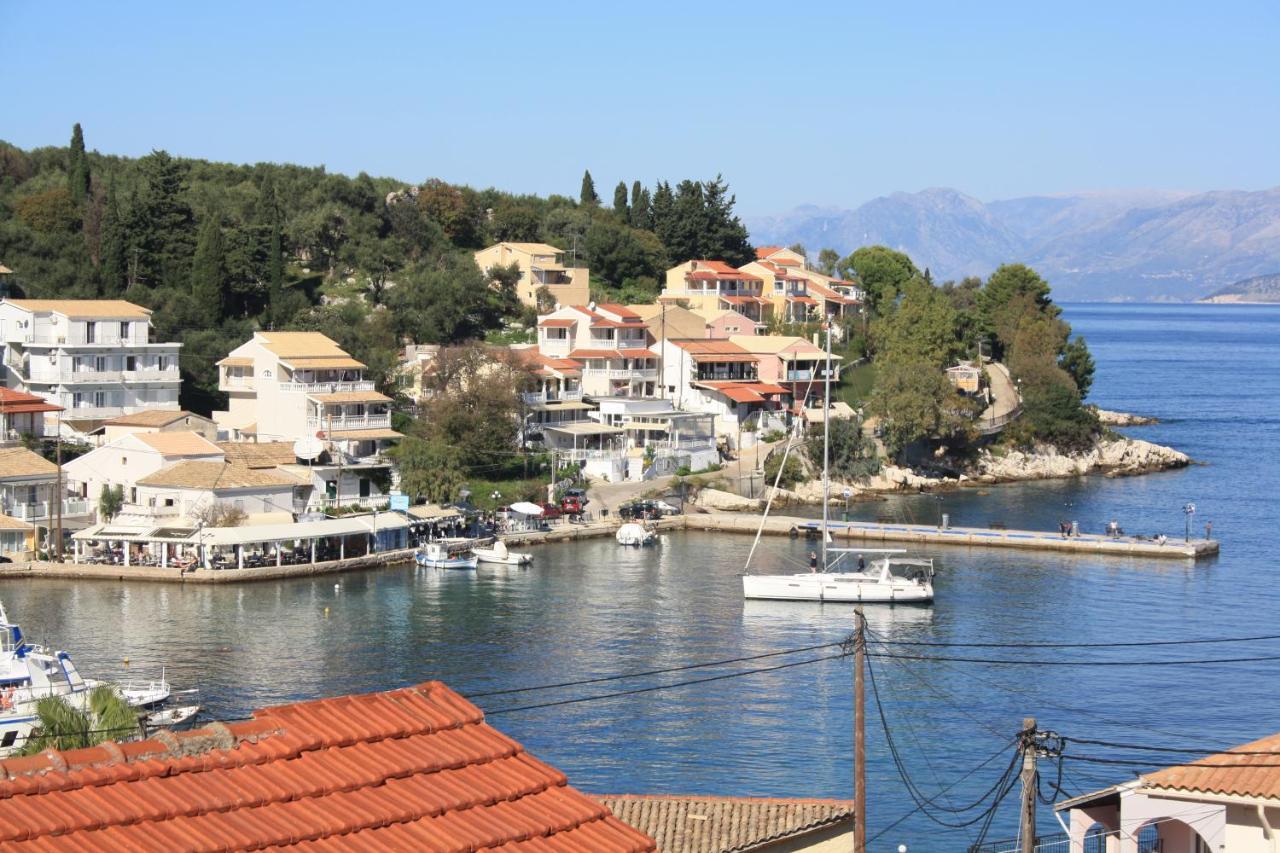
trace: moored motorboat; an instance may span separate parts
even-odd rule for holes
[[[184,724],[196,716],[200,709],[200,705],[184,705],[165,708],[148,714],[144,717],[144,723],[149,728],[171,728]]]
[[[532,562],[533,555],[526,552],[510,552],[502,540],[497,540],[491,548],[477,547],[472,548],[472,552],[478,559],[479,563],[514,566],[525,565]]]
[[[615,535],[618,543],[627,546],[641,546],[653,543],[656,537],[654,531],[638,523],[626,523],[619,528]]]
[[[414,559],[418,566],[441,569],[476,569],[479,559],[473,554],[465,553],[470,550],[468,540],[438,540],[427,544],[415,551]]]

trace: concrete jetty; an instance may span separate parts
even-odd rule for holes
[[[886,523],[833,521],[828,524],[834,541],[889,545],[1002,548],[1165,559],[1197,559],[1219,553],[1218,540],[1194,539],[1189,542],[1171,539],[1160,545],[1156,540],[1083,534],[1065,539],[1047,531],[1006,530]],[[46,562],[29,562],[0,565],[0,579],[29,577],[114,580],[137,580],[176,583],[214,584],[262,581],[343,573],[408,562],[413,558],[414,549],[403,549],[326,562],[245,568],[179,570],[175,568]],[[692,530],[754,535],[762,522],[758,514],[713,512],[668,517],[652,523],[659,531]],[[503,533],[500,538],[509,545],[549,544],[614,535],[621,522],[611,518],[584,524],[565,524],[547,531]],[[764,522],[764,533],[777,536],[805,535],[817,529],[819,522],[811,518],[772,516]]]
[[[1081,534],[1067,538],[1050,531],[1011,530],[888,523],[830,521],[827,526],[834,541],[856,541],[868,543],[1003,548],[1166,559],[1195,559],[1219,553],[1218,540],[1194,539],[1187,541],[1168,539],[1162,544],[1154,539],[1123,536],[1114,537],[1092,534]],[[755,534],[760,525],[760,516],[730,512],[684,516],[686,529]],[[809,530],[816,531],[821,522],[811,518],[772,516],[764,523],[764,533],[791,536],[794,529],[802,537]]]

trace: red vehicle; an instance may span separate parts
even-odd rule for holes
[[[570,516],[580,516],[584,511],[582,498],[572,495],[567,495],[562,498],[560,508],[563,513]]]
[[[562,516],[563,512],[560,506],[553,503],[543,503],[541,506],[543,510],[543,519],[548,520],[553,520]]]

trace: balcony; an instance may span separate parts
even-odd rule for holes
[[[123,375],[122,371],[102,371],[83,369],[60,373],[56,371],[51,372],[47,375],[42,373],[35,373],[32,378],[36,381],[48,381],[70,383],[112,383],[121,381]]]
[[[31,503],[10,503],[5,513],[10,516],[29,523],[46,522],[53,519],[52,511],[56,510],[56,506],[47,500]],[[90,502],[86,499],[75,498],[64,500],[62,509],[64,519],[73,517],[90,515],[91,511]]]
[[[82,419],[86,420],[101,419],[109,419],[125,414],[125,406],[84,406],[74,407],[64,400],[59,401],[58,405],[63,405],[65,410],[62,415],[63,420],[69,420]]]
[[[654,381],[658,379],[658,372],[657,368],[636,369],[593,368],[583,368],[583,375],[609,379],[625,380],[629,379]]]
[[[583,395],[581,389],[571,390],[532,392],[525,392],[520,395],[525,405],[535,405],[550,402],[557,402],[581,400]]]
[[[138,369],[121,371],[121,381],[130,382],[136,381],[141,382],[153,381],[158,382],[178,382],[182,380],[178,369]]]
[[[279,383],[279,390],[286,392],[297,392],[313,394],[322,394],[352,392],[366,392],[375,390],[375,382],[367,380],[335,382],[303,382],[283,381]]]
[[[630,338],[623,338],[618,341],[617,346],[618,350],[637,349],[645,349],[648,345],[647,341],[643,338],[636,339]]]
[[[388,412],[383,414],[350,415],[326,417],[308,417],[308,429],[313,430],[326,430],[341,431],[363,429],[390,428],[391,424],[391,416]]]

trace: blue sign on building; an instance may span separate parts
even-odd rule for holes
[[[397,511],[407,512],[410,505],[408,495],[390,495],[390,510]]]

